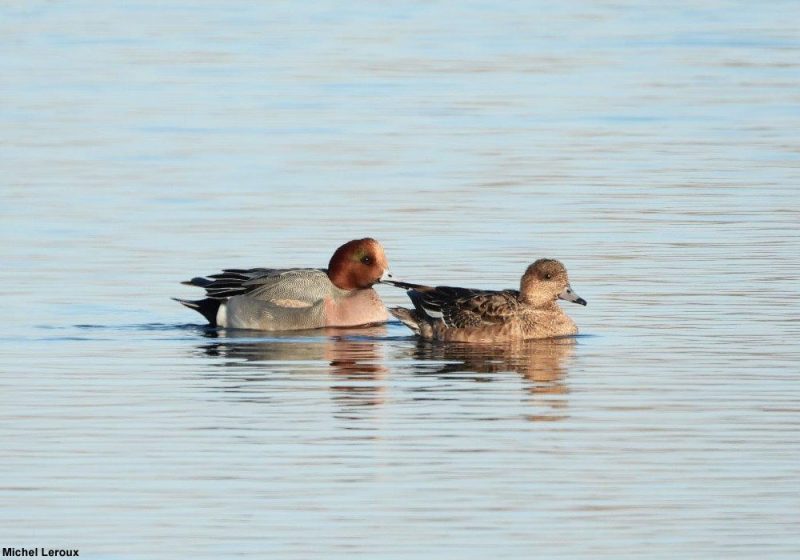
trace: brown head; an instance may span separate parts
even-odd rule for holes
[[[553,259],[539,259],[528,267],[521,280],[520,291],[520,296],[523,301],[535,307],[542,307],[552,303],[557,299],[562,299],[583,305],[587,302],[572,291],[566,269],[562,263]]]
[[[347,242],[336,250],[330,260],[328,268],[328,276],[333,284],[341,289],[348,290],[369,288],[388,274],[388,263],[382,247],[379,242],[371,238],[365,238]]]

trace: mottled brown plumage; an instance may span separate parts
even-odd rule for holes
[[[492,342],[557,337],[577,334],[577,326],[561,309],[555,301],[559,298],[585,305],[585,301],[572,292],[566,270],[560,262],[552,259],[540,259],[528,267],[521,280],[520,290],[491,291],[442,286],[434,287],[396,282],[395,285],[406,288],[415,309],[393,308],[389,311],[423,338],[437,340],[471,342]]]

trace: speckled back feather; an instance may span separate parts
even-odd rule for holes
[[[418,313],[429,320],[441,319],[447,327],[462,328],[501,324],[514,317],[520,308],[519,292],[515,290],[494,291],[442,286],[426,287],[409,290],[408,294]]]

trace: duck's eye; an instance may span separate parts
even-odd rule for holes
[[[545,278],[546,280],[550,280],[552,279],[552,275],[550,273],[546,273],[548,274],[545,274]]]
[[[365,265],[371,265],[373,261],[372,257],[368,256],[363,256],[365,257],[362,257],[360,262]]]

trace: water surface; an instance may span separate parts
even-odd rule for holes
[[[421,3],[137,2],[113,5],[85,0],[67,4],[38,1],[0,7],[0,256],[5,316],[0,344],[0,541],[6,546],[78,548],[86,558],[459,558],[796,558],[800,553],[799,303],[800,43],[796,2],[695,2],[676,5],[594,2]],[[367,234],[382,240],[396,275],[414,281],[492,288],[515,287],[528,263],[545,256],[562,259],[587,307],[563,304],[582,330],[577,338],[489,349],[417,342],[399,322],[372,328],[273,334],[208,331],[201,317],[167,299],[197,295],[178,281],[230,266],[324,266],[337,244]],[[406,304],[402,291],[379,287],[388,305]]]

